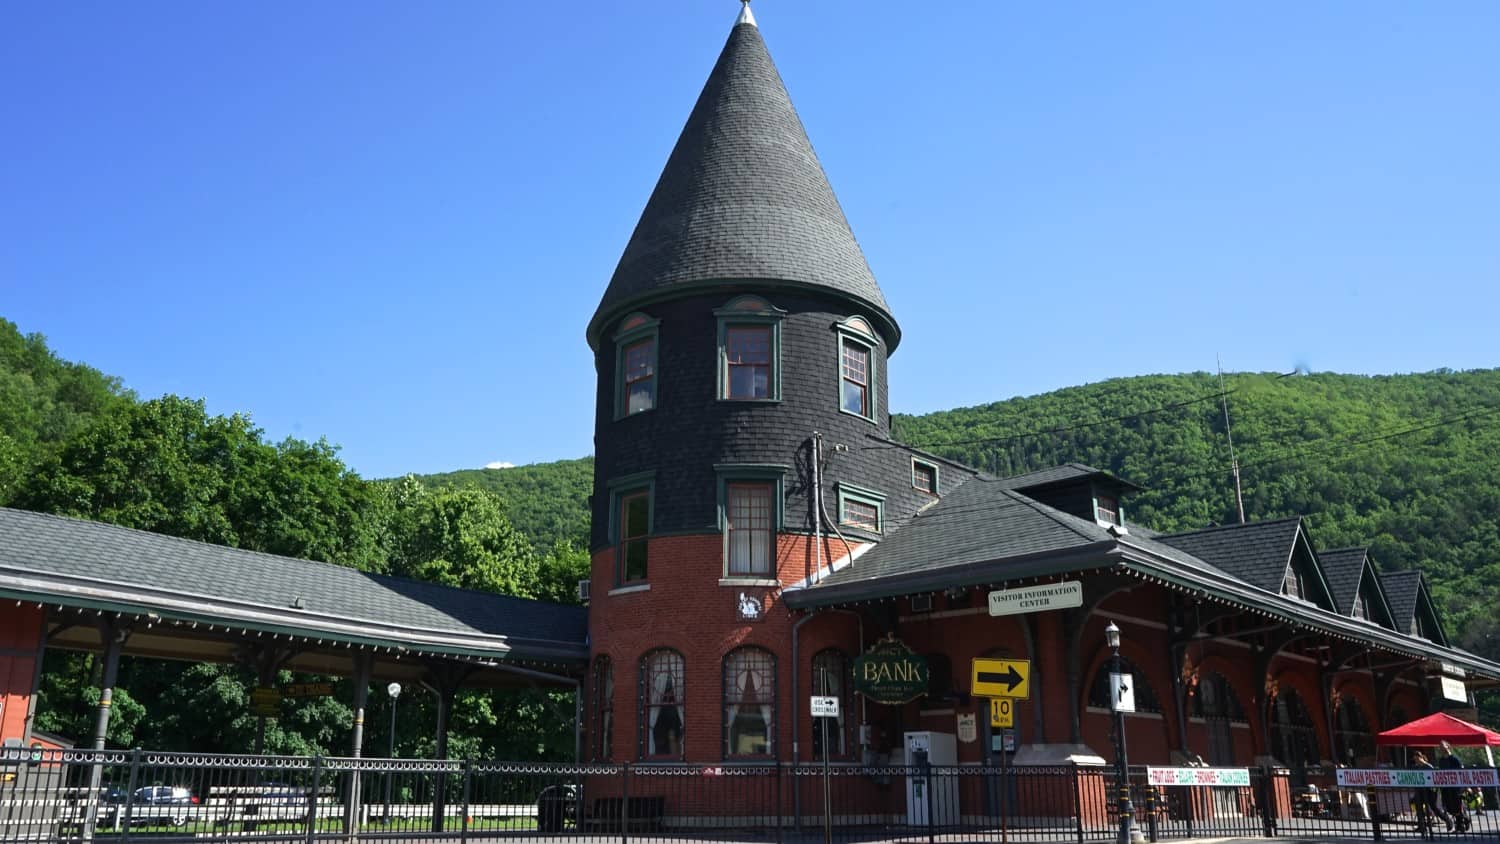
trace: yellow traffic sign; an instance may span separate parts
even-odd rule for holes
[[[993,698],[990,702],[990,723],[993,728],[1014,728],[1014,698]]]
[[[1026,700],[1030,698],[1029,676],[1030,660],[1015,660],[976,658],[972,660],[973,674],[971,693],[978,697],[1007,698]]]

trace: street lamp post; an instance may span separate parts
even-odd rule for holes
[[[1134,810],[1130,795],[1124,715],[1120,705],[1122,692],[1111,683],[1111,707],[1113,711],[1115,739],[1115,761],[1117,784],[1119,791],[1118,803],[1119,825],[1117,844],[1131,844],[1139,839],[1133,823]],[[1119,650],[1121,638],[1119,627],[1111,620],[1105,629],[1106,641],[1112,652],[1112,679],[1118,682],[1123,674]]]
[[[386,688],[391,700],[391,719],[388,758],[395,759],[396,719],[397,703],[403,687],[397,682],[390,682]],[[394,771],[386,771],[386,786],[384,823],[389,825],[391,818],[391,809],[393,794],[393,783]]]

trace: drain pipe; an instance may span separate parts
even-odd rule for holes
[[[800,629],[806,623],[823,614],[839,613],[853,616],[857,623],[858,636],[857,653],[863,653],[864,633],[863,617],[859,613],[847,609],[835,608],[831,609],[814,610],[793,624],[792,630],[791,655],[792,666],[791,679],[792,725],[792,760],[795,768],[800,759],[800,699],[799,694],[800,664]],[[802,823],[801,804],[801,790],[796,783],[794,777],[793,788],[794,827],[800,832]],[[861,725],[865,722],[864,702],[861,701]]]
[[[814,528],[814,557],[813,582],[819,582],[823,576],[823,568],[821,482],[820,472],[822,435],[815,429],[810,443],[812,487],[812,497]]]

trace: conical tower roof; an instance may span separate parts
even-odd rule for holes
[[[702,292],[706,288],[739,289],[810,288],[839,295],[863,307],[879,322],[890,350],[896,347],[900,332],[848,224],[747,6],[740,16],[676,144],[589,325],[588,340],[595,347],[606,322],[651,300]]]

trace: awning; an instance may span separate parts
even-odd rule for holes
[[[1376,738],[1377,746],[1436,746],[1443,742],[1458,746],[1500,746],[1500,734],[1482,727],[1441,712],[1415,720],[1404,725],[1378,734]]]

